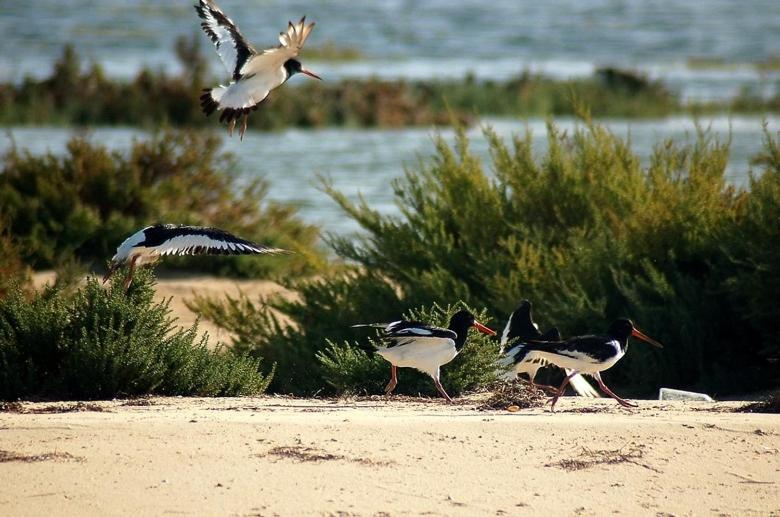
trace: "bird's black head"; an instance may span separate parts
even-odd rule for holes
[[[629,337],[632,336],[640,339],[650,344],[660,348],[664,348],[661,344],[645,335],[635,327],[632,321],[626,318],[621,318],[612,322],[609,328],[608,332],[610,336],[615,338],[622,343],[626,343]]]
[[[287,79],[298,73],[302,73],[311,77],[321,80],[321,77],[311,71],[307,69],[303,68],[301,62],[296,59],[288,59],[283,65],[287,73]]]
[[[456,346],[459,350],[465,342],[467,332],[469,327],[474,327],[481,332],[490,335],[496,335],[494,331],[478,322],[473,314],[466,310],[460,310],[452,316],[450,320],[449,329],[456,333],[457,337]]]

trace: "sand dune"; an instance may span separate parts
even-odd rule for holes
[[[477,411],[473,399],[449,407],[439,401],[370,399],[345,401],[261,397],[233,399],[162,398],[128,403],[119,401],[80,406],[88,411],[44,413],[0,412],[0,506],[4,515],[490,515],[780,515],[780,419],[775,415],[730,413],[736,403],[679,403],[643,401],[639,410],[622,410],[611,400],[564,399],[555,415],[538,408],[514,413]],[[27,403],[23,410],[41,411],[53,405]]]

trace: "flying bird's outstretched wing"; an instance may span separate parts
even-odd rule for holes
[[[306,17],[304,16],[296,23],[288,22],[288,26],[286,31],[280,33],[279,37],[280,45],[276,47],[263,50],[252,59],[250,65],[243,73],[251,73],[255,70],[266,67],[270,68],[281,67],[288,60],[298,56],[314,26],[315,22],[310,23],[307,25],[305,21]]]
[[[235,25],[212,0],[200,0],[199,4],[194,6],[199,16],[202,20],[201,27],[214,44],[217,52],[231,76],[233,80],[239,80],[243,74],[243,69],[246,64],[257,52],[246,40]]]
[[[238,237],[228,232],[217,228],[180,225],[156,225],[144,229],[145,240],[140,244],[153,249],[161,256],[170,255],[193,255],[208,254],[213,255],[224,254],[228,255],[247,254],[286,253],[286,251],[257,244]]]

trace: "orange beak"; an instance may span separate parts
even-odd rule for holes
[[[632,336],[640,339],[650,344],[659,348],[663,348],[663,346],[658,342],[650,338],[634,327],[632,330]]]
[[[492,335],[490,336],[495,336],[496,332],[480,323],[476,321],[472,324],[477,330],[485,334]]]
[[[316,79],[321,80],[322,80],[322,78],[313,72],[307,69],[301,68],[300,72]]]

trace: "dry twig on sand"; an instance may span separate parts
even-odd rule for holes
[[[23,462],[28,463],[46,461],[83,461],[83,459],[72,455],[68,453],[57,452],[29,455],[27,455],[4,450],[0,450],[0,463],[13,462]]]
[[[780,392],[776,392],[769,395],[766,399],[748,404],[740,407],[736,409],[737,412],[760,413],[780,413]]]
[[[583,447],[579,458],[573,459],[563,459],[557,462],[546,464],[547,467],[557,467],[569,471],[573,471],[585,469],[598,465],[605,464],[613,465],[623,463],[631,463],[659,473],[661,471],[647,464],[637,461],[644,457],[644,446],[631,444],[615,450],[594,450]]]
[[[546,398],[545,393],[540,389],[533,387],[530,384],[517,380],[511,381],[499,381],[494,383],[487,387],[486,391],[493,393],[484,403],[477,407],[478,410],[508,410],[511,408],[516,408],[514,410],[536,407],[542,407]]]

